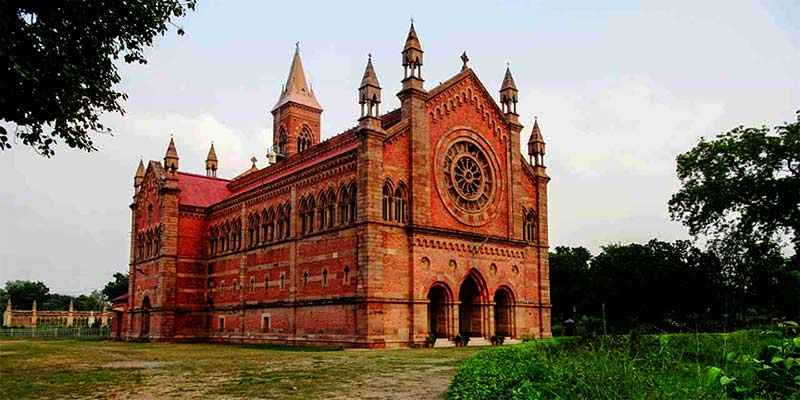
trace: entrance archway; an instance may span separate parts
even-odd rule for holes
[[[494,305],[495,323],[495,334],[504,336],[511,337],[513,332],[513,298],[509,288],[501,287],[496,292],[494,297],[495,307]]]
[[[448,334],[449,309],[447,304],[451,303],[450,299],[450,295],[446,287],[439,285],[435,285],[430,290],[428,296],[429,303],[428,307],[429,325],[429,333],[437,337],[446,338]]]
[[[459,330],[460,334],[475,337],[483,337],[484,333],[483,320],[484,320],[483,299],[481,295],[481,287],[474,273],[470,273],[461,285],[459,292]]]
[[[142,321],[141,322],[141,334],[140,336],[144,337],[149,335],[150,329],[150,313],[151,305],[150,301],[149,296],[145,296],[145,297],[142,303],[141,314]]]

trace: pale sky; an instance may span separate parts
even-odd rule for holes
[[[133,175],[140,156],[146,160],[161,160],[173,132],[183,171],[202,173],[210,141],[215,141],[221,176],[232,177],[247,169],[254,154],[263,168],[266,149],[271,143],[271,110],[288,73],[295,42],[299,41],[306,73],[325,111],[322,117],[323,140],[356,124],[358,116],[357,89],[369,52],[383,89],[382,111],[396,108],[402,73],[400,54],[412,16],[425,53],[423,73],[428,90],[459,71],[461,53],[466,50],[472,67],[496,99],[507,61],[520,90],[518,110],[524,127],[523,144],[537,115],[548,149],[550,246],[587,246],[595,255],[606,244],[689,238],[686,228],[668,218],[667,201],[680,185],[675,175],[675,156],[690,149],[701,136],[710,137],[739,125],[771,126],[793,120],[800,101],[800,4],[796,0],[772,1],[570,2],[557,1],[445,2],[423,1],[385,2],[244,2],[200,0],[197,11],[176,22],[187,31],[183,38],[169,32],[146,52],[148,65],[121,65],[121,90],[129,94],[125,116],[106,115],[102,118],[115,134],[93,136],[99,152],[87,153],[59,146],[53,159],[44,159],[21,145],[0,155],[3,185],[0,194],[0,284],[13,279],[42,280],[54,293],[79,294],[103,287],[115,272],[127,271]]]

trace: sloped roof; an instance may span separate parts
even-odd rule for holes
[[[219,202],[231,195],[231,192],[227,189],[228,180],[183,172],[178,172],[178,186],[180,190],[179,199],[179,204],[200,207],[206,207]]]

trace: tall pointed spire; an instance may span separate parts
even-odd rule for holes
[[[538,118],[535,117],[535,121],[532,130],[531,136],[528,142],[528,153],[530,157],[531,164],[535,166],[544,166],[545,144],[538,122]]]
[[[279,108],[283,105],[289,102],[293,102],[310,107],[315,109],[322,110],[321,106],[315,97],[314,93],[307,81],[304,71],[299,51],[299,42],[297,42],[295,51],[287,80],[279,99],[275,106],[273,107],[273,111]]]
[[[208,153],[207,158],[205,163],[207,175],[209,177],[216,177],[217,175],[218,161],[216,153],[214,147],[213,141],[212,141],[210,149]]]
[[[406,41],[402,52],[404,71],[404,80],[411,78],[422,80],[421,69],[423,62],[423,51],[412,21]]]
[[[506,70],[500,91],[501,100],[500,102],[506,114],[517,114],[516,107],[518,100],[518,91],[509,67],[508,65]]]
[[[171,136],[169,144],[164,159],[164,168],[170,173],[175,173],[179,168],[179,159],[173,137]]]
[[[140,161],[137,168],[134,178],[134,186],[137,192],[143,181],[145,176],[145,168],[143,162],[143,161],[140,157]]]
[[[371,55],[370,53],[368,60],[359,90],[359,103],[361,106],[361,117],[377,117],[379,114],[379,105],[381,101],[381,88],[371,60]]]

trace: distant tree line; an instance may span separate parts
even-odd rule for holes
[[[112,280],[108,282],[102,290],[94,290],[89,293],[75,296],[54,293],[50,293],[50,289],[42,282],[38,281],[16,280],[6,282],[4,287],[0,288],[0,312],[4,312],[9,298],[12,302],[12,309],[21,310],[30,310],[35,299],[38,311],[67,311],[72,300],[75,311],[101,311],[103,307],[110,300],[128,292],[128,273],[115,273]]]
[[[550,255],[550,275],[553,328],[558,334],[564,320],[575,319],[581,332],[627,333],[632,330],[655,331],[719,331],[767,324],[777,320],[800,320],[800,266],[794,257],[784,257],[775,243],[746,243],[731,241],[716,243],[703,251],[687,241],[666,242],[654,239],[644,244],[608,245],[594,257],[585,247],[557,247]]]

